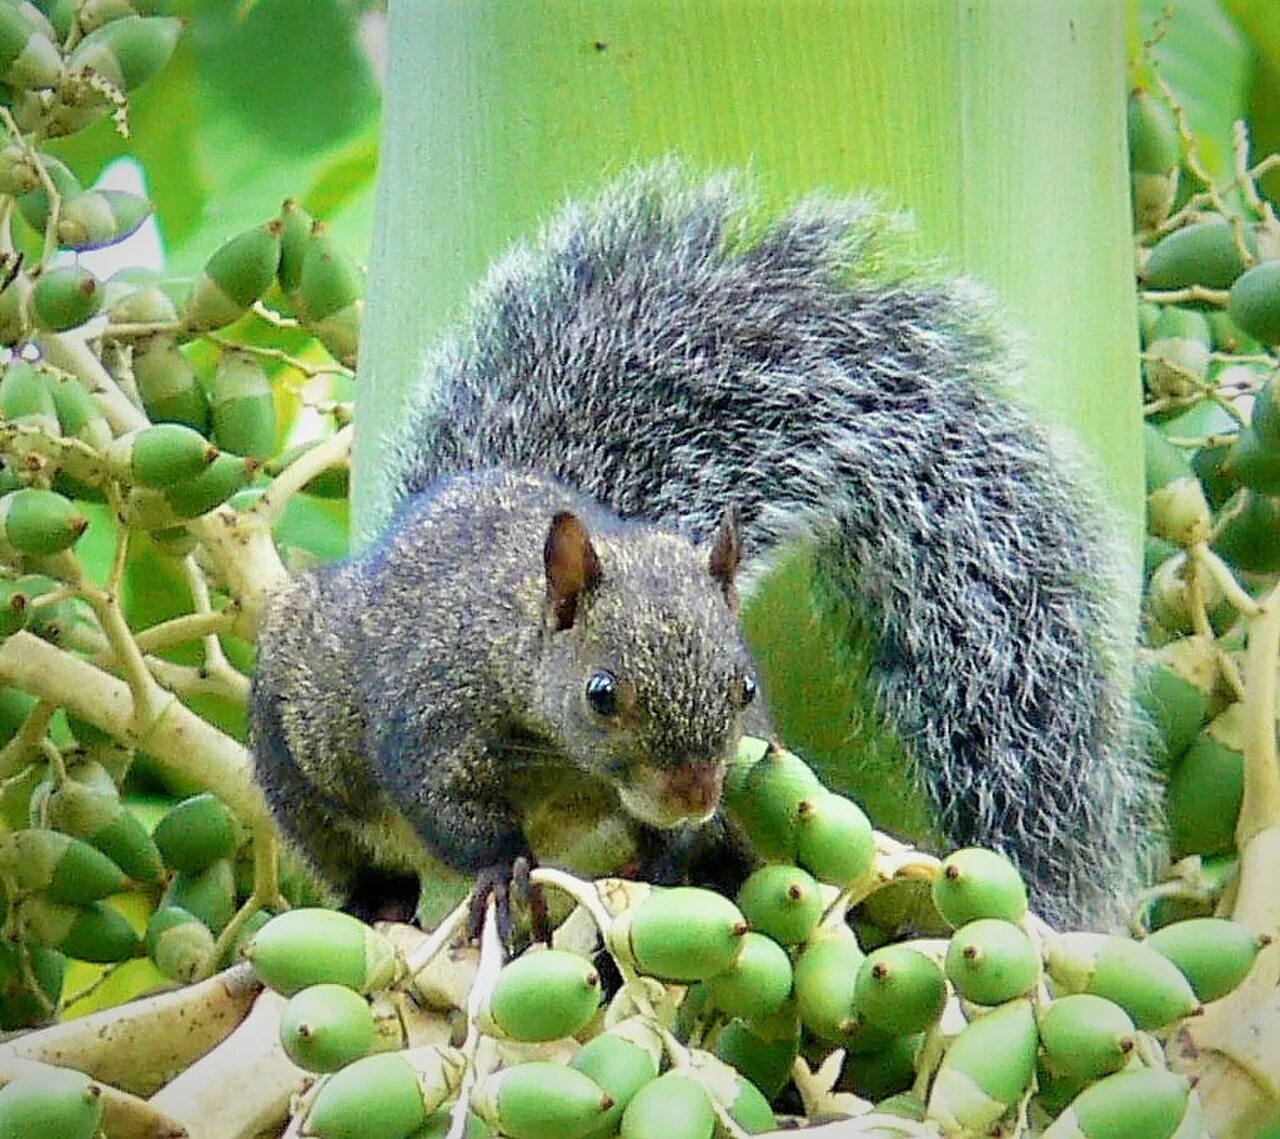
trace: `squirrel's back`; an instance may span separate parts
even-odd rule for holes
[[[468,323],[429,360],[425,400],[411,408],[393,446],[402,497],[448,473],[496,464],[544,471],[628,516],[664,521],[697,536],[710,533],[726,501],[739,508],[748,570],[793,541],[813,550],[819,604],[838,621],[867,623],[876,639],[875,685],[881,710],[910,747],[940,822],[953,843],[995,845],[1017,858],[1045,915],[1062,920],[1108,920],[1137,883],[1157,812],[1156,784],[1138,754],[1124,675],[1132,630],[1117,621],[1105,541],[1088,495],[1064,473],[1043,436],[1003,390],[1012,359],[979,295],[969,285],[931,280],[895,254],[894,221],[865,201],[812,199],[769,221],[735,178],[718,178],[692,187],[667,166],[616,183],[594,206],[569,205],[533,244],[519,246],[496,265],[474,300]]]

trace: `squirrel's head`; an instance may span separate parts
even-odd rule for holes
[[[546,589],[543,686],[540,709],[574,763],[613,784],[627,813],[660,829],[706,820],[718,807],[726,766],[742,733],[743,712],[758,695],[754,669],[738,628],[734,577],[742,557],[736,515],[728,509],[710,542],[702,547],[680,535],[648,525],[623,524],[593,535],[578,515],[564,510],[552,519],[544,550]]]

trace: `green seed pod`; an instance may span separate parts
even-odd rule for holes
[[[692,1069],[690,1074],[704,1089],[714,1102],[719,1103],[734,1122],[749,1135],[775,1130],[777,1122],[768,1101],[757,1087],[730,1066],[711,1053],[695,1049],[690,1054]],[[723,1134],[723,1129],[717,1124],[715,1131],[717,1135]]]
[[[150,284],[130,288],[106,306],[108,321],[114,324],[134,324],[171,323],[177,321],[177,310],[172,299],[159,285]]]
[[[218,457],[219,451],[197,431],[181,423],[161,423],[121,435],[109,446],[104,457],[126,481],[153,488],[168,488],[199,475]]]
[[[0,940],[0,1030],[9,1031],[31,1027],[47,1022],[52,1017],[61,994],[68,960],[62,953],[35,945]]]
[[[1250,420],[1250,425],[1259,441],[1268,447],[1280,447],[1280,371],[1271,371],[1253,402]],[[1270,266],[1278,263],[1269,261]]]
[[[916,1075],[915,1062],[926,1035],[921,1033],[891,1038],[884,1046],[875,1050],[851,1052],[847,1055],[838,1085],[839,1090],[848,1090],[877,1103],[877,1112],[885,1110],[879,1102],[888,1096],[907,1091],[914,1084]],[[916,1117],[922,1121],[924,1113],[924,1101],[917,1101]]]
[[[1044,1133],[1044,1139],[1172,1139],[1186,1112],[1191,1085],[1185,1076],[1160,1069],[1146,1068],[1110,1075],[1082,1091]]]
[[[78,264],[47,269],[35,281],[31,301],[31,312],[38,326],[49,331],[63,331],[80,326],[93,317],[101,306],[101,282],[90,272]]]
[[[801,1021],[812,1034],[829,1043],[839,1043],[856,1028],[854,1001],[856,979],[865,957],[855,938],[849,932],[825,933],[803,947],[794,965],[794,989],[797,1011]]]
[[[583,1139],[595,1139],[615,1134],[623,1112],[636,1093],[657,1076],[662,1052],[661,1041],[653,1027],[640,1017],[631,1017],[588,1042],[569,1060],[569,1066],[593,1080],[611,1098],[612,1104],[600,1117],[598,1123],[587,1132]]]
[[[150,917],[145,937],[148,955],[161,973],[174,980],[187,983],[208,975],[212,971],[216,949],[213,933],[200,919],[179,907],[170,905],[158,908]]]
[[[1119,1070],[1127,1062],[1135,1043],[1136,1029],[1131,1018],[1119,1005],[1102,997],[1086,993],[1062,996],[1042,1007],[1039,1014],[1039,1027],[1045,1069],[1057,1078],[1082,1085]]]
[[[1171,212],[1177,192],[1181,147],[1176,125],[1171,112],[1164,102],[1139,89],[1131,93],[1128,103],[1128,135],[1134,216],[1138,229],[1143,231],[1157,228]]]
[[[165,496],[174,513],[183,518],[195,518],[220,505],[250,482],[258,467],[257,460],[222,452],[201,475],[165,490]]]
[[[1232,224],[1224,218],[1213,218],[1185,226],[1165,236],[1154,246],[1142,272],[1145,287],[1154,290],[1176,290],[1198,285],[1213,289],[1228,289],[1245,270],[1245,263]],[[1246,227],[1244,234],[1245,245],[1251,255],[1256,256],[1257,248],[1255,235]]]
[[[723,972],[709,979],[706,983],[716,1008],[732,1016],[751,1018],[770,1016],[780,1009],[791,993],[793,982],[791,962],[785,950],[773,938],[757,932],[749,932],[744,936],[742,947],[735,961]]]
[[[153,421],[182,423],[203,434],[207,434],[209,427],[208,401],[192,367],[180,350],[174,337],[167,334],[157,334],[139,340],[134,347],[132,361],[134,378],[145,409]]]
[[[1189,396],[1204,387],[1210,362],[1211,332],[1206,318],[1199,312],[1167,306],[1156,320],[1152,340],[1144,354],[1143,372],[1149,392],[1155,398]]]
[[[48,387],[63,435],[80,439],[96,449],[101,449],[110,443],[111,430],[99,404],[78,379],[68,376],[50,377]]]
[[[74,905],[81,905],[120,892],[127,885],[123,873],[108,857],[82,840],[46,828],[29,828],[0,836],[0,869],[22,894],[44,892],[51,901]]]
[[[33,89],[53,87],[62,75],[62,60],[58,49],[45,32],[15,4],[0,5],[0,80],[16,89]]]
[[[939,1123],[947,1135],[981,1137],[1019,1101],[1034,1077],[1038,1037],[1032,1007],[1027,1000],[1016,1000],[1000,1006],[968,1024],[952,1042],[941,1063],[929,1094],[926,1117]]]
[[[799,757],[775,745],[770,745],[762,757],[741,775],[726,783],[724,800],[727,811],[742,825],[754,850],[764,859],[783,862],[795,860],[797,852],[800,803],[824,790],[817,777]]]
[[[1020,927],[998,919],[979,919],[956,930],[950,942],[945,961],[945,974],[959,995],[977,1004],[996,1005],[1026,994],[1036,984],[1040,969],[1039,957],[1029,938]]]
[[[322,984],[306,988],[290,998],[282,1014],[281,1040],[288,1057],[305,1070],[318,1073],[334,1072],[369,1054],[374,1042],[375,1030],[374,1018],[367,999],[342,985]]]
[[[491,1075],[479,1084],[472,1096],[472,1107],[489,1125],[512,1139],[578,1139],[595,1131],[601,1118],[613,1105],[609,1095],[589,1077],[572,1068],[543,1061],[532,1061],[511,1066]]]
[[[281,224],[277,218],[263,225],[248,230],[229,240],[213,254],[193,284],[182,309],[182,318],[189,332],[204,332],[224,326],[239,318],[263,295],[271,283],[279,261]]]
[[[27,622],[29,598],[18,581],[4,580],[0,582],[0,638],[6,638],[26,627]]]
[[[1246,490],[1242,496],[1239,508],[1223,519],[1212,541],[1212,548],[1236,569],[1251,573],[1269,574],[1280,570],[1280,512],[1273,497]]]
[[[772,938],[781,945],[794,945],[806,940],[817,926],[822,914],[822,901],[818,884],[812,876],[798,867],[785,864],[770,864],[759,868],[746,879],[737,894],[736,902],[751,928]]]
[[[400,974],[400,964],[394,947],[384,936],[347,914],[316,908],[300,908],[278,915],[265,925],[245,948],[244,954],[266,984],[283,995],[290,996],[304,988],[321,983],[342,984],[363,994],[386,987]]]
[[[799,1025],[791,1015],[789,1031],[763,1033],[760,1022],[747,1022],[736,1018],[723,1026],[714,1039],[713,1053],[738,1071],[764,1094],[771,1097],[778,1095],[790,1079],[792,1066],[800,1045]],[[770,1018],[770,1024],[782,1018]]]
[[[674,1069],[648,1083],[635,1094],[623,1115],[620,1131],[621,1139],[711,1139],[715,1131],[716,1118],[708,1093],[701,1083],[683,1069]]]
[[[373,1136],[408,1136],[426,1123],[427,1117],[459,1088],[463,1062],[452,1048],[420,1047],[399,1052],[379,1053],[357,1060],[336,1073],[321,1088],[309,1110],[302,1134],[320,1139],[368,1139]]]
[[[283,204],[280,217],[281,229],[281,248],[277,271],[277,280],[282,291],[297,305],[296,293],[300,284],[304,254],[311,240],[311,232],[314,219],[293,199],[288,199]]]
[[[79,908],[75,920],[57,947],[69,957],[87,962],[108,964],[122,961],[137,955],[141,948],[141,939],[127,919],[116,910],[104,902],[96,901]]]
[[[1084,992],[1107,998],[1125,1010],[1139,1029],[1152,1030],[1162,1028],[1197,1012],[1200,1006],[1193,990],[1176,966],[1147,945],[1116,936],[1078,932],[1060,934],[1046,945],[1045,963],[1056,993],[1065,994]]]
[[[1231,319],[1239,328],[1262,343],[1273,345],[1280,343],[1280,261],[1263,261],[1241,274],[1232,284],[1227,311]]]
[[[49,219],[49,200],[45,187],[41,184],[17,198],[19,210],[26,222],[39,233],[43,233]],[[62,201],[70,200],[83,192],[83,188],[68,167],[57,158],[43,153],[38,157]]]
[[[270,380],[258,359],[250,353],[228,350],[222,353],[215,371],[210,392],[210,400],[214,440],[219,447],[239,455],[263,458],[275,451],[276,420],[275,407]]]
[[[88,69],[105,78],[121,91],[126,93],[140,87],[161,70],[171,57],[182,29],[182,21],[176,18],[135,16],[113,20],[94,30],[77,44],[67,60],[67,69],[73,73]]]
[[[1212,523],[1209,506],[1200,483],[1182,452],[1167,441],[1158,429],[1149,423],[1144,426],[1144,451],[1146,475],[1148,531],[1152,534],[1183,546],[1204,540],[1208,536]]]
[[[860,966],[855,982],[854,1008],[869,1025],[895,1035],[911,1034],[926,1029],[938,1019],[946,1003],[946,988],[943,974],[937,963],[917,950],[904,945],[888,945],[869,953]]]
[[[180,872],[175,874],[161,901],[162,905],[177,906],[195,915],[216,934],[222,932],[237,910],[234,867],[229,859],[219,859],[197,872],[191,873]]]
[[[979,918],[996,918],[1019,924],[1027,910],[1026,887],[1016,867],[1004,855],[980,848],[965,848],[952,853],[943,861],[940,872],[931,885],[933,901],[941,916],[955,929]]]
[[[168,811],[155,826],[153,837],[166,864],[178,871],[196,873],[218,860],[230,858],[246,839],[246,833],[220,798],[212,792],[205,792],[183,800]]]
[[[152,204],[145,198],[123,191],[104,189],[85,192],[64,203],[58,219],[57,234],[59,245],[78,251],[85,251],[106,247],[127,238],[140,227],[152,211]]]
[[[820,793],[805,799],[798,806],[797,847],[797,861],[820,881],[839,887],[845,887],[862,879],[871,869],[875,856],[875,840],[870,820],[857,804],[843,796],[831,793]]]
[[[1208,723],[1174,767],[1167,784],[1166,807],[1171,849],[1175,859],[1191,854],[1208,855],[1224,853],[1234,849],[1236,824],[1243,799],[1243,704],[1233,704]]]
[[[158,849],[141,821],[121,802],[113,784],[110,792],[72,780],[52,792],[48,798],[47,817],[50,825],[61,831],[84,839],[111,859],[130,879],[141,884],[154,884],[163,878],[163,867]]]
[[[50,1067],[36,1075],[23,1075],[0,1088],[0,1134],[4,1139],[43,1136],[53,1139],[93,1139],[99,1132],[103,1115],[102,1088],[83,1073],[69,1069]]]
[[[1239,484],[1268,495],[1280,494],[1280,448],[1275,448],[1263,443],[1251,426],[1240,430],[1221,466],[1224,473]]]
[[[29,943],[49,948],[58,948],[74,924],[79,912],[78,906],[54,902],[42,894],[34,894],[20,899],[15,906],[16,929],[20,930],[22,939]]]
[[[1208,635],[1195,635],[1171,641],[1155,650],[1139,650],[1139,678],[1135,693],[1136,699],[1158,731],[1163,744],[1162,757],[1166,766],[1183,755],[1206,722],[1217,675],[1217,648]]]
[[[697,981],[721,972],[731,965],[739,952],[748,927],[745,918],[733,903],[712,891],[694,887],[676,887],[655,891],[634,908],[618,916],[609,932],[611,949],[631,960],[641,972],[660,979],[676,981]]]
[[[304,249],[296,298],[299,316],[303,324],[339,362],[352,367],[356,363],[363,306],[360,275],[355,265],[328,236],[322,223],[315,222]]]
[[[0,193],[15,197],[25,194],[40,185],[40,181],[37,166],[29,151],[19,145],[10,145],[0,149]]]
[[[1235,921],[1210,917],[1177,921],[1154,932],[1146,939],[1145,944],[1172,962],[1187,979],[1199,1000],[1206,1003],[1220,999],[1241,984],[1251,971],[1258,953],[1271,939],[1260,937]]]
[[[20,358],[14,358],[7,363],[0,381],[0,412],[6,421],[34,427],[56,439],[61,433],[59,421],[49,377],[29,362]]]
[[[539,952],[529,953],[507,964],[497,976],[487,1007],[479,1016],[482,1027],[515,1040],[527,1042],[544,1042],[574,1035],[589,1022],[599,1006],[601,996],[600,977],[588,960],[576,954],[559,950],[550,949]]]

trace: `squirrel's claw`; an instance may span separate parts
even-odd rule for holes
[[[512,900],[528,908],[530,941],[550,943],[550,930],[546,902],[541,886],[531,881],[530,874],[533,863],[531,856],[519,855],[512,863],[486,867],[478,872],[472,893],[468,921],[468,937],[477,940],[483,927],[485,912],[489,899],[493,899],[498,938],[508,956],[514,956],[514,924],[512,918]]]

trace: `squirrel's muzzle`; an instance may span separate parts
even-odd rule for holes
[[[637,773],[637,777],[619,788],[619,795],[626,810],[641,821],[662,829],[669,829],[683,824],[703,822],[714,813],[720,802],[725,768],[723,764],[710,762],[694,762],[668,768],[648,769]]]

